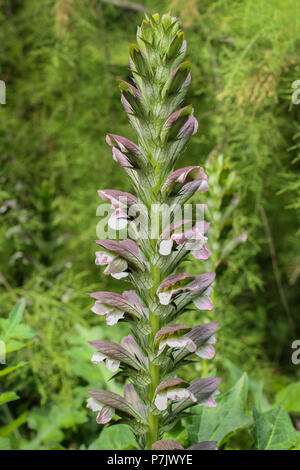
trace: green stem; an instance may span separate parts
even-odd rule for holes
[[[159,416],[151,412],[149,408],[148,415],[149,430],[147,434],[147,438],[146,449],[151,450],[153,443],[159,440]],[[155,396],[155,391],[160,382],[160,369],[159,365],[154,364],[149,360],[149,371],[151,378],[151,383],[148,388],[148,399],[150,403],[153,403]],[[160,323],[159,316],[149,311],[149,319],[152,331],[148,339],[148,350],[154,352],[154,339],[157,332],[160,328]],[[160,268],[158,267],[150,261],[150,268],[153,281],[153,285],[150,292],[151,299],[155,297],[157,289],[161,281],[161,277]],[[154,215],[154,220],[150,221],[154,224],[155,229],[160,226],[159,213]],[[156,250],[157,240],[152,240],[152,253],[155,258]],[[159,177],[158,179],[158,188],[160,184]]]

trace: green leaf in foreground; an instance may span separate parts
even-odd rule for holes
[[[136,441],[132,432],[129,426],[122,424],[114,425],[110,427],[104,428],[99,437],[89,446],[89,450],[115,450],[136,449]]]
[[[252,423],[252,418],[246,414],[246,406],[248,391],[248,379],[246,374],[243,374],[236,384],[226,393],[222,394],[217,400],[217,407],[213,408],[209,408],[202,406],[196,406],[193,410],[193,415],[185,421],[189,437],[189,443],[193,444],[204,441],[218,441],[218,448],[233,434],[238,430],[248,426]],[[195,409],[196,414],[194,414]]]
[[[2,404],[17,400],[20,397],[14,392],[5,392],[1,394],[0,395],[0,405],[2,405]]]
[[[283,410],[281,406],[279,406],[269,411],[261,414],[254,410],[254,414],[255,426],[252,433],[255,443],[255,449],[260,450],[287,450],[296,445],[299,438],[300,433],[294,429],[290,418],[287,412]]]
[[[300,382],[296,382],[298,383],[293,383],[288,386],[282,390],[276,395],[275,404],[277,405],[282,404],[284,410],[288,411],[289,412],[300,413]]]

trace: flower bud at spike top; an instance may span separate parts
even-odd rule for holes
[[[166,439],[165,434],[182,417],[182,411],[195,406],[215,406],[214,397],[221,379],[217,377],[200,378],[191,384],[176,376],[188,360],[211,359],[214,355],[215,333],[219,324],[186,325],[177,320],[188,309],[210,310],[213,306],[210,299],[215,273],[205,273],[195,276],[180,270],[181,261],[192,255],[203,264],[210,253],[205,244],[209,236],[209,224],[204,221],[169,220],[165,225],[152,207],[165,203],[182,207],[196,191],[200,193],[208,190],[207,177],[203,168],[199,166],[180,167],[180,158],[198,127],[192,105],[183,103],[191,78],[191,64],[185,60],[186,44],[177,17],[156,14],[144,19],[137,32],[137,45],[130,46],[129,62],[131,74],[131,82],[119,81],[124,109],[136,134],[134,142],[118,135],[118,129],[113,129],[106,137],[107,144],[112,148],[112,163],[118,162],[133,184],[131,193],[122,192],[122,188],[100,188],[98,194],[114,211],[109,223],[120,233],[117,240],[98,240],[95,261],[104,274],[128,283],[129,287],[123,292],[95,292],[89,295],[96,300],[91,311],[111,328],[118,328],[118,322],[129,322],[132,332],[118,344],[100,338],[89,343],[96,349],[91,359],[96,366],[101,363],[114,373],[126,379],[123,397],[107,390],[90,390],[87,406],[97,414],[96,419],[99,424],[124,423],[131,427],[140,449],[182,449],[181,444]],[[135,224],[138,218],[127,216],[127,212],[135,203],[145,205],[150,236],[132,239],[128,233],[123,238],[120,231],[128,224]],[[216,449],[216,442],[205,442],[192,445],[193,449]]]

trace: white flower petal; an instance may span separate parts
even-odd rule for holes
[[[106,321],[107,325],[111,326],[116,324],[117,323],[119,319],[124,318],[124,312],[123,312],[119,310],[111,310],[106,316]]]
[[[206,359],[210,359],[214,357],[215,353],[214,347],[209,344],[206,344],[197,349],[197,350],[195,353],[198,357]]]
[[[99,301],[96,301],[94,305],[91,309],[92,312],[99,315],[104,315],[109,312],[109,308],[104,305]]]
[[[94,398],[92,397],[90,397],[87,401],[87,408],[88,408],[95,412],[96,411],[101,411],[103,407],[103,405]]]
[[[172,249],[173,244],[173,240],[171,239],[166,239],[168,240],[163,240],[160,242],[159,253],[164,256],[166,256],[170,254]]]
[[[129,273],[125,272],[121,272],[119,273],[115,273],[110,275],[116,279],[120,279],[128,276]]]
[[[167,393],[158,393],[156,396],[155,400],[155,404],[157,408],[161,411],[167,409]]]
[[[162,292],[158,294],[159,299],[160,303],[160,304],[164,305],[168,305],[170,302],[172,296],[172,292],[170,291],[165,291],[167,292]]]
[[[95,352],[92,357],[91,361],[96,364],[100,364],[102,362],[106,359],[106,356],[103,354],[99,352]]]
[[[110,371],[115,372],[119,367],[120,363],[119,361],[108,358],[106,360],[106,366]]]

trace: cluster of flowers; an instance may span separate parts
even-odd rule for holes
[[[207,177],[202,167],[191,166],[174,171],[175,163],[198,126],[191,105],[175,110],[181,105],[191,79],[189,62],[183,62],[187,44],[175,17],[155,14],[145,19],[137,32],[137,46],[130,47],[130,66],[133,77],[133,84],[121,81],[122,103],[137,136],[138,146],[124,137],[112,134],[107,135],[107,143],[112,147],[113,157],[124,169],[132,181],[137,196],[114,190],[101,190],[98,195],[105,201],[109,201],[113,210],[112,225],[117,228],[127,223],[127,210],[130,205],[140,202],[147,208],[151,224],[157,227],[160,234],[156,239],[97,240],[100,250],[96,252],[96,265],[105,266],[104,273],[118,279],[126,278],[135,288],[119,294],[111,292],[95,292],[89,295],[96,300],[92,310],[96,315],[105,316],[108,325],[114,325],[119,321],[129,321],[132,334],[124,337],[120,345],[110,341],[98,340],[90,343],[96,350],[92,358],[95,365],[104,362],[109,370],[128,379],[123,396],[104,390],[91,390],[87,406],[97,413],[98,424],[110,423],[117,414],[118,421],[130,425],[141,449],[182,449],[181,445],[173,441],[162,440],[163,433],[171,429],[189,408],[197,404],[209,407],[216,406],[215,398],[221,379],[217,377],[203,378],[190,383],[174,376],[180,367],[200,358],[213,358],[217,323],[202,324],[193,328],[176,322],[179,316],[193,307],[202,310],[213,309],[210,297],[215,274],[211,272],[196,276],[186,273],[178,273],[178,267],[189,255],[204,261],[210,255],[206,235],[210,224],[190,220],[174,221],[167,227],[162,226],[161,220],[150,212],[151,205],[164,203],[184,205],[194,193],[208,190]],[[191,447],[195,449],[216,449],[216,442],[204,442]]]

